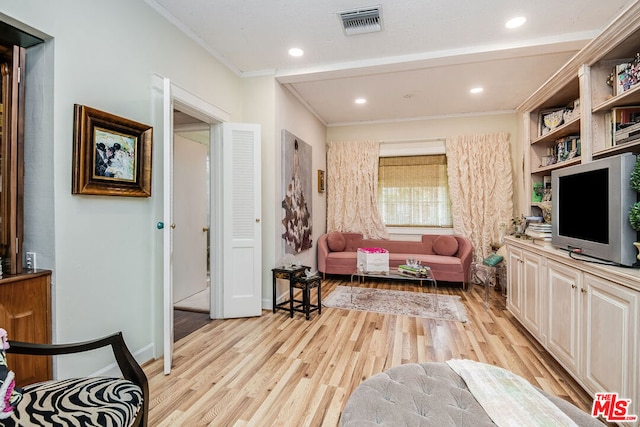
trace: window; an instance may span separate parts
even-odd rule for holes
[[[452,221],[448,188],[446,155],[424,155],[422,156],[382,157],[379,161],[378,194],[378,202],[383,221],[388,226],[419,226],[452,227]]]

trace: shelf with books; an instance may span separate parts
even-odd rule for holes
[[[633,142],[611,146],[603,149],[599,149],[593,152],[593,158],[595,159],[607,157],[620,154],[627,152],[631,152],[636,154],[640,153],[640,139]]]
[[[554,170],[577,164],[581,162],[581,157],[576,157],[571,159],[561,162],[546,166],[542,166],[535,169],[532,169],[531,173],[535,175],[541,175],[539,176],[548,175]]]
[[[611,156],[627,152],[640,152],[640,141],[635,141],[635,126],[623,132],[621,126],[616,136],[610,117],[613,109],[640,105],[640,22],[637,18],[640,14],[640,0],[630,3],[601,33],[592,40],[517,108],[522,114],[524,143],[524,191],[519,201],[529,207],[530,212],[537,212],[542,208],[536,205],[533,197],[541,182],[555,170],[591,161],[595,158]],[[556,145],[562,138],[578,136],[580,140],[580,152],[567,157],[565,161],[558,161]],[[555,127],[554,108],[572,110],[573,114],[563,118],[563,123]],[[640,119],[637,123],[640,132]],[[615,144],[616,139],[621,143]]]
[[[552,143],[556,140],[563,137],[573,134],[579,133],[580,129],[580,116],[576,115],[569,121],[549,132],[545,134],[534,139],[530,142],[532,145],[537,144],[541,144],[550,142]]]
[[[581,140],[579,132],[531,146],[530,155],[530,167],[531,173],[545,172],[579,162],[581,155]]]
[[[592,117],[593,139],[592,145],[594,156],[597,154],[602,156],[606,153],[616,154],[620,152],[628,151],[627,149],[640,140],[640,105],[624,106],[613,108],[604,112],[594,113]]]
[[[636,104],[640,104],[640,85],[637,85],[625,92],[617,96],[612,96],[594,106],[592,110],[593,113],[604,112],[616,107],[633,105]]]

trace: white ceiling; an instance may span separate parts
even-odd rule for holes
[[[193,38],[213,55],[241,76],[273,75],[284,84],[327,125],[400,120],[438,116],[512,111],[628,5],[636,0],[431,0],[305,0],[144,0]],[[338,12],[381,5],[383,32],[348,37],[344,35]],[[511,30],[504,28],[505,21],[516,16],[525,16],[528,20],[522,28]],[[290,47],[300,47],[306,52],[302,58],[291,58],[287,52]],[[485,91],[478,95],[469,95],[469,88],[483,86]],[[354,105],[355,97],[367,97],[366,105]]]

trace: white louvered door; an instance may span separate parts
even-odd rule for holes
[[[222,127],[223,187],[223,254],[223,318],[249,317],[261,315],[262,288],[261,279],[262,272],[261,259],[261,168],[260,125],[254,124],[223,123]]]

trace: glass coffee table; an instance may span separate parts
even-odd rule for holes
[[[422,286],[423,282],[432,283],[435,288],[435,292],[434,296],[435,302],[434,306],[437,312],[438,308],[438,288],[436,279],[433,276],[430,268],[426,267],[426,275],[417,276],[400,272],[395,268],[391,268],[388,272],[375,272],[357,271],[352,274],[350,282],[351,299],[351,303],[353,303],[353,290],[354,280],[356,280],[357,285],[364,282],[366,278],[373,278],[393,280],[402,280],[414,282],[419,282],[420,286]]]

